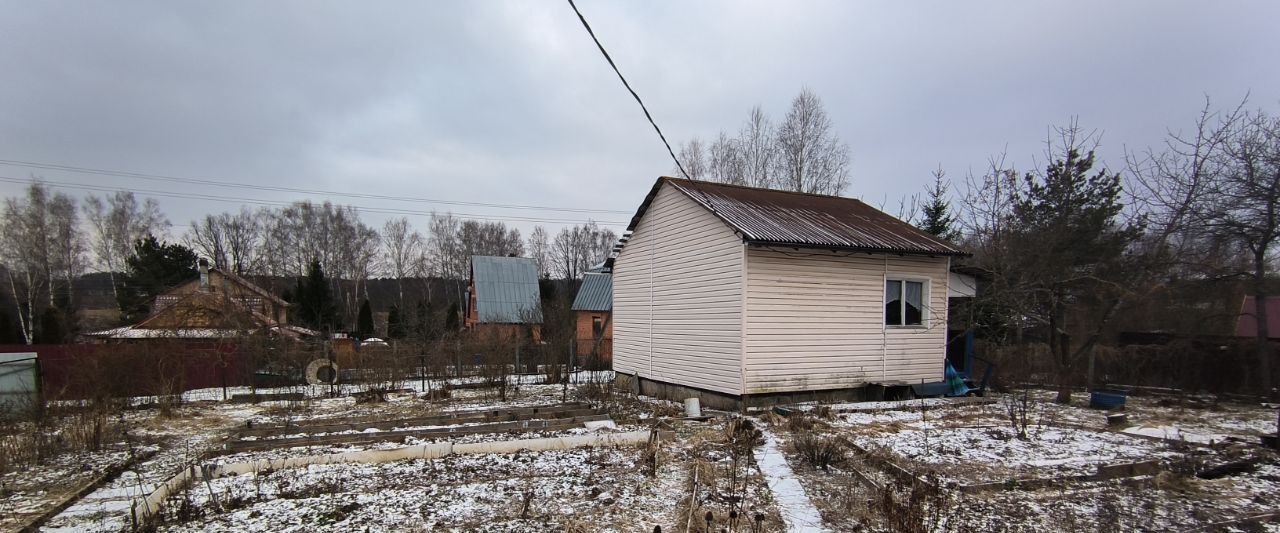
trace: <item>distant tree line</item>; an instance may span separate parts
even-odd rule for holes
[[[458,321],[443,315],[459,312],[458,301],[439,301],[427,279],[451,279],[458,288],[468,276],[471,255],[530,256],[536,261],[541,277],[575,278],[605,259],[618,237],[591,221],[562,229],[553,238],[545,227],[536,226],[526,242],[518,230],[503,223],[464,219],[448,213],[433,214],[424,230],[415,229],[405,217],[389,220],[379,229],[363,223],[356,208],[329,203],[296,202],[286,207],[210,214],[191,222],[190,229],[174,241],[163,241],[172,226],[155,201],[124,192],[78,199],[52,190],[34,177],[23,196],[6,198],[0,218],[0,340],[30,344],[68,341],[79,332],[81,304],[75,293],[76,280],[89,271],[105,272],[120,313],[118,324],[131,323],[147,315],[150,298],[195,275],[197,258],[204,258],[221,270],[249,278],[302,305],[294,305],[301,322],[326,331],[356,331],[368,335],[373,329],[367,282],[374,278],[392,278],[397,286],[395,301],[380,303],[382,309],[394,308],[403,331],[424,329],[423,321],[439,322],[428,329],[439,333]],[[429,311],[433,317],[416,317]]]

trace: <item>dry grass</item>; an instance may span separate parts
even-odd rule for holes
[[[776,427],[784,425],[786,422],[786,418],[772,411],[767,411],[758,416],[759,420],[772,427]]]
[[[832,466],[839,467],[847,461],[846,446],[835,437],[831,436],[821,436],[810,434],[802,434],[794,437],[790,444],[793,452],[806,465],[828,472]]]

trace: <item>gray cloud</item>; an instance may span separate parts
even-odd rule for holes
[[[200,3],[194,2],[10,3],[0,21],[0,67],[6,75],[0,86],[0,158],[26,160],[318,189],[492,202],[634,210],[654,178],[673,167],[665,151],[564,2],[489,3]],[[863,3],[583,2],[580,6],[672,141],[737,129],[751,106],[761,104],[777,119],[803,84],[819,92],[854,157],[852,194],[876,202],[918,192],[938,164],[957,178],[1003,148],[1024,169],[1040,151],[1047,127],[1077,116],[1084,127],[1105,131],[1103,157],[1115,168],[1125,148],[1158,144],[1166,129],[1188,127],[1207,93],[1225,107],[1252,91],[1252,103],[1273,109],[1280,95],[1280,72],[1272,67],[1280,39],[1272,29],[1280,9],[1275,3],[1109,2],[1060,3],[994,2]],[[41,170],[47,180],[287,201],[298,195],[185,186]],[[225,203],[159,197],[174,222],[236,207]],[[429,211],[447,206],[352,199],[348,203]],[[27,177],[31,170],[0,166],[0,176]],[[503,216],[511,211],[456,207],[462,212]],[[4,183],[0,192],[17,195],[21,185]],[[581,218],[579,214],[544,212],[548,218]]]

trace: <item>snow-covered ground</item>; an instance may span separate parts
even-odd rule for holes
[[[680,496],[662,478],[649,478],[640,473],[638,450],[612,448],[445,457],[437,460],[413,460],[382,464],[334,464],[221,478],[187,491],[197,512],[190,519],[164,527],[169,531],[347,531],[366,528],[376,531],[536,531],[559,530],[574,524],[592,531],[632,531],[674,522],[672,513]]]
[[[795,533],[806,533],[827,531],[823,526],[821,516],[790,467],[778,444],[776,437],[771,432],[764,432],[764,444],[755,450],[755,459],[779,507],[788,531]]]
[[[130,458],[128,449],[152,454],[47,522],[44,531],[120,531],[130,527],[130,503],[188,465],[391,448],[447,440],[434,438],[367,444],[318,446],[207,455],[240,428],[304,421],[361,422],[394,420],[470,410],[524,407],[585,400],[609,407],[614,427],[467,435],[446,439],[459,443],[646,429],[660,413],[676,436],[658,449],[655,475],[647,475],[649,454],[643,446],[458,456],[377,464],[328,464],[226,477],[194,484],[168,503],[164,529],[174,531],[430,531],[650,531],[658,524],[666,531],[703,531],[703,512],[713,512],[713,530],[748,531],[759,513],[767,530],[886,531],[914,524],[936,531],[1016,531],[1173,530],[1280,509],[1280,458],[1255,446],[1258,434],[1274,429],[1275,408],[1226,403],[1197,408],[1167,399],[1130,397],[1128,427],[1107,428],[1104,412],[1047,403],[1050,393],[1032,392],[1027,405],[1028,439],[1014,437],[1006,396],[985,405],[938,400],[800,406],[814,422],[798,425],[764,412],[766,438],[745,467],[730,460],[723,417],[704,422],[678,420],[679,405],[617,393],[608,398],[580,396],[576,386],[538,385],[539,375],[514,378],[504,401],[492,389],[456,389],[448,399],[427,400],[424,389],[438,390],[442,383],[405,382],[408,392],[389,393],[385,402],[362,403],[352,396],[329,397],[329,387],[293,387],[259,392],[303,392],[304,400],[241,404],[221,401],[221,388],[186,393],[187,403],[161,415],[158,409],[127,410],[121,418],[130,440],[114,437],[103,452],[60,455],[0,478],[0,516],[32,517],[79,483]],[[964,494],[947,485],[1088,474],[1105,465],[1154,459],[1162,463],[1161,474],[1103,482],[1063,482],[1048,488],[1007,488]],[[802,433],[850,442],[914,471],[930,483],[907,483],[843,446],[845,460],[824,471],[805,463],[793,447]],[[1188,470],[1256,458],[1255,465],[1211,479],[1195,478]],[[710,467],[697,483],[690,483],[692,470]],[[580,381],[608,379],[608,374],[578,375]],[[739,512],[735,527],[728,511]]]
[[[884,448],[909,461],[931,466],[955,482],[978,483],[1031,478],[1060,477],[1093,473],[1099,465],[1172,458],[1178,454],[1164,444],[1130,437],[1123,434],[1057,427],[1031,428],[1027,439],[1017,438],[1009,427],[940,427],[929,430],[915,429],[857,435],[853,440],[865,448]]]
[[[1270,512],[1280,508],[1280,456],[1257,446],[1259,433],[1274,431],[1276,410],[1266,406],[1225,403],[1196,407],[1166,398],[1129,397],[1127,409],[1129,427],[1107,427],[1106,412],[1049,403],[1052,393],[1032,391],[1024,405],[1020,395],[997,396],[995,403],[962,405],[940,400],[839,405],[827,410],[812,407],[812,427],[774,418],[773,425],[795,473],[830,529],[884,531],[909,527],[925,531],[1173,531]],[[793,445],[801,433],[854,444],[872,454],[864,457],[846,445],[844,460],[825,471],[806,464]],[[1160,471],[1153,475],[1134,475],[1106,481],[1060,481],[1066,477],[1092,474],[1100,468],[1150,460],[1158,461]],[[1240,461],[1257,464],[1210,480],[1194,476],[1195,472]],[[987,485],[979,492],[961,492],[958,486],[1028,479],[1060,479],[1047,485]],[[1010,408],[1016,416],[1026,415],[1027,438],[1018,438],[1010,418]],[[900,478],[883,460],[905,467],[918,481]],[[1239,531],[1258,531],[1261,526],[1245,525]]]
[[[654,476],[646,475],[648,455],[644,446],[457,456],[376,464],[323,464],[199,481],[168,500],[161,529],[175,531],[429,531],[651,531],[656,524],[671,532],[691,514],[676,516],[687,497],[689,464],[701,457],[684,437],[697,433],[713,437],[692,439],[715,450],[715,439],[723,437],[723,419],[705,422],[669,420],[678,438],[661,444]],[[189,465],[219,464],[350,451],[386,449],[445,440],[464,443],[630,431],[649,428],[656,414],[679,413],[679,405],[636,397],[578,397],[576,386],[538,385],[531,381],[509,388],[505,402],[491,389],[458,389],[447,399],[430,400],[415,390],[389,394],[385,403],[358,403],[354,397],[329,397],[327,387],[280,389],[260,392],[304,392],[304,400],[246,404],[220,401],[222,389],[188,392],[188,401],[162,417],[154,409],[130,411],[125,414],[131,439],[147,441],[156,454],[84,497],[47,522],[42,530],[103,532],[129,530],[132,520],[131,504]],[[608,405],[615,421],[561,430],[516,431],[352,445],[316,446],[209,455],[239,429],[266,424],[307,421],[330,422],[391,420],[473,410],[488,410],[556,404],[566,399]],[[745,490],[755,495],[749,513],[763,513],[767,525],[782,523],[765,494],[763,478],[755,474]],[[734,503],[703,487],[698,512],[711,510],[723,521]],[[599,374],[577,378],[601,380],[609,376]]]

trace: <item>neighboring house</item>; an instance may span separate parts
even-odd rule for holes
[[[590,366],[597,368],[607,368],[612,358],[613,325],[612,320],[613,292],[612,277],[610,273],[597,272],[584,274],[582,282],[571,308],[574,313],[576,325],[575,330],[576,352],[580,360],[588,362]]]
[[[464,325],[469,331],[492,334],[510,338],[529,334],[535,339],[540,338],[542,319],[540,294],[536,265],[532,259],[516,257],[473,256],[464,312]]]
[[[1255,296],[1245,294],[1236,324],[1235,335],[1239,337],[1250,338],[1257,338],[1259,322],[1256,311]],[[1269,340],[1280,340],[1280,297],[1266,297],[1264,303],[1266,314],[1267,334]]]
[[[152,339],[156,338],[209,339],[228,338],[256,334],[278,335],[294,339],[315,336],[316,332],[288,324],[287,311],[288,303],[266,290],[234,274],[210,267],[202,259],[198,277],[162,293],[152,301],[148,317],[137,324],[90,333],[86,337],[103,340]]]
[[[854,199],[761,189],[663,177],[657,181],[628,226],[631,236],[613,263],[614,305],[613,366],[621,381],[642,392],[676,399],[698,395],[709,405],[730,407],[814,397],[860,398],[869,384],[900,385],[943,380],[951,258],[967,255],[955,246]]]

